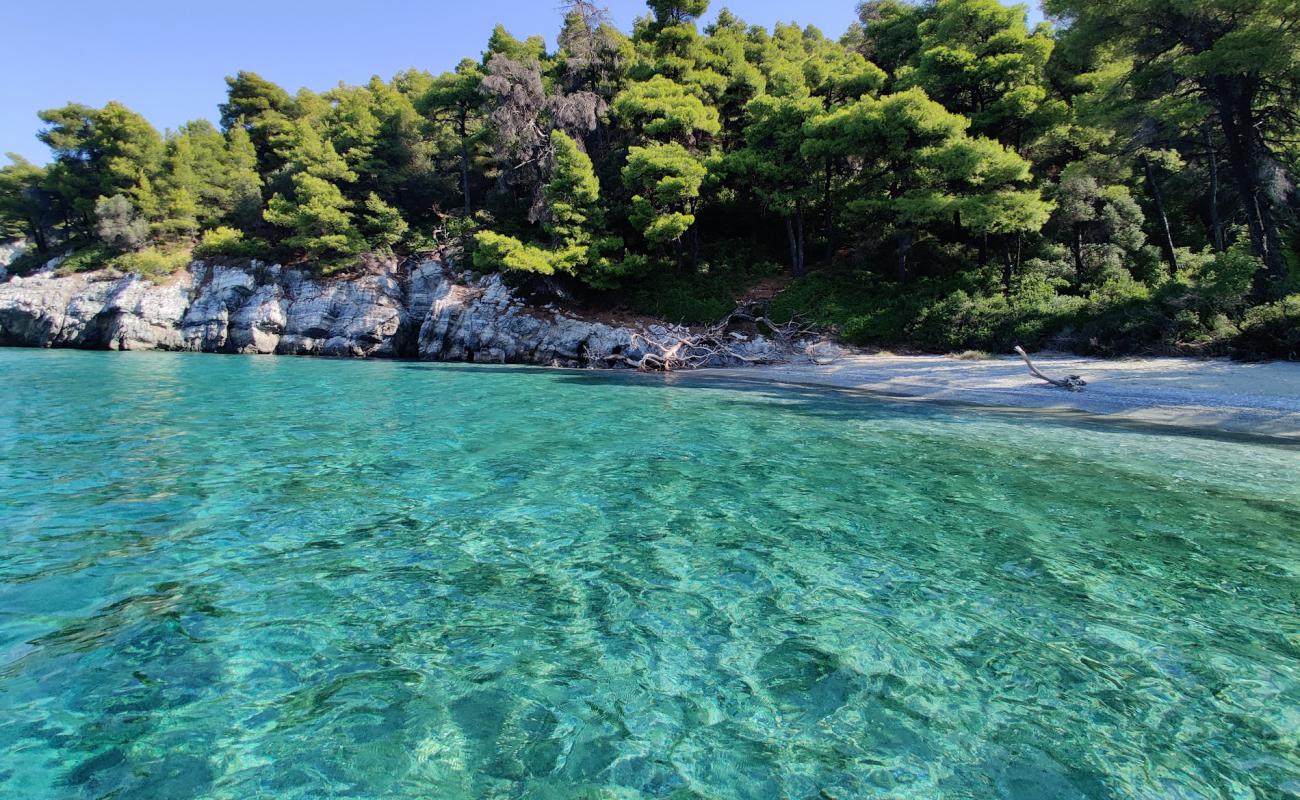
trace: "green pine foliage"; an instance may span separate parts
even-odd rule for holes
[[[68,253],[65,270],[109,266],[160,276],[189,258],[272,258],[332,272],[362,263],[367,254],[459,253],[474,267],[602,307],[630,307],[676,321],[709,322],[780,264],[791,275],[770,313],[823,324],[850,341],[949,350],[1054,345],[1105,354],[1146,350],[1295,357],[1300,230],[1300,48],[1294,35],[1300,0],[1209,2],[1047,0],[1051,22],[1029,27],[1025,8],[990,0],[869,0],[859,4],[860,21],[838,39],[800,25],[751,26],[726,9],[709,18],[708,0],[653,0],[630,32],[620,32],[595,2],[568,0],[560,8],[556,52],[539,36],[517,37],[501,26],[451,71],[436,76],[416,69],[322,92],[289,91],[249,71],[231,77],[215,123],[199,120],[163,133],[118,102],[96,108],[76,103],[41,112],[39,137],[52,151],[47,167],[14,158],[0,170],[0,237],[31,242],[18,271]]]

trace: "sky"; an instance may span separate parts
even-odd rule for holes
[[[197,118],[215,119],[225,91],[224,77],[242,69],[254,71],[294,92],[302,86],[321,91],[339,83],[362,83],[377,74],[385,78],[411,67],[437,72],[452,68],[462,57],[479,55],[497,21],[519,37],[542,33],[552,45],[561,21],[560,0],[178,0],[62,0],[58,2],[15,0],[5,14],[5,68],[0,71],[0,153],[14,152],[40,164],[48,161],[48,150],[34,137],[40,125],[36,112],[75,101],[98,107],[115,99],[147,117],[160,131]],[[748,23],[769,26],[780,21],[815,25],[837,38],[855,18],[856,0],[714,0],[707,21],[724,5]],[[643,0],[604,0],[616,22],[624,31],[647,9]]]

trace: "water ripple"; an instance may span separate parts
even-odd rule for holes
[[[634,798],[1241,798],[1300,796],[1300,490],[1295,449],[731,384],[521,369],[199,356],[0,351],[0,711],[0,796],[34,798]]]

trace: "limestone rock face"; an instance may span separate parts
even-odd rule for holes
[[[395,264],[383,264],[382,271],[348,280],[316,279],[304,271],[273,266],[235,267],[197,263],[191,267],[198,288],[180,323],[186,349],[214,352],[263,353],[339,356],[396,356],[405,327],[409,327],[402,284]]]
[[[497,275],[474,278],[435,260],[410,263],[383,262],[361,276],[323,279],[305,270],[255,263],[245,266],[193,262],[185,272],[157,284],[134,275],[99,272],[60,276],[52,269],[0,283],[0,345],[134,350],[167,349],[233,353],[290,354],[347,357],[416,357],[427,360],[468,361],[574,366],[624,366],[623,357],[638,359],[649,342],[675,343],[685,329],[662,326],[622,326],[575,318],[551,309],[526,305]],[[745,344],[756,353],[765,353],[770,346],[759,337]]]
[[[688,331],[675,326],[628,327],[578,319],[550,309],[525,305],[495,274],[474,281],[444,282],[435,288],[418,334],[418,356],[427,360],[469,361],[499,363],[522,363],[561,366],[625,366],[624,357],[635,360],[641,356],[650,342],[661,342],[670,346]]]
[[[105,349],[181,349],[182,344],[178,321],[190,303],[191,276],[187,274],[167,284],[154,284],[135,275],[111,276],[101,273],[60,277],[47,272],[26,278],[15,277],[0,285],[0,344],[48,347],[53,346]]]
[[[243,310],[257,288],[256,278],[252,271],[220,266],[207,267],[199,264],[197,269],[191,267],[191,274],[199,277],[198,286],[191,303],[178,322],[186,349],[213,352],[225,352],[231,350],[231,317]]]

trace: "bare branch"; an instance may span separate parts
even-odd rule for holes
[[[1014,349],[1023,359],[1032,375],[1055,386],[1073,391],[1079,391],[1087,384],[1079,375],[1072,375],[1062,379],[1054,379],[1044,374],[1035,366],[1021,346],[1017,345]]]

